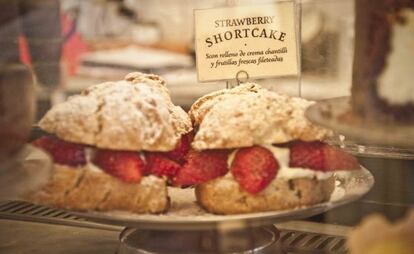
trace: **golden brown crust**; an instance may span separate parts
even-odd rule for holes
[[[83,177],[79,180],[77,185],[70,191],[66,195],[64,200],[64,204],[65,208],[69,209],[84,210],[93,210],[97,208],[100,203],[111,191],[110,184],[112,180],[110,175],[99,172],[95,172],[88,170],[84,170]],[[76,168],[71,170],[77,170]]]
[[[55,164],[51,174],[50,179],[44,187],[30,196],[29,199],[35,203],[46,204],[52,204],[58,207],[64,207],[66,194],[75,188],[79,181],[83,176],[85,172],[84,170],[78,170],[68,167]]]
[[[88,165],[82,168],[76,168],[55,164],[50,181],[40,190],[30,195],[27,199],[35,203],[54,206],[60,208],[85,211],[86,210],[96,210],[105,211],[120,210],[138,213],[160,213],[166,211],[169,205],[166,180],[152,176],[143,177],[140,183],[129,184],[121,181],[105,173],[88,168]]]
[[[221,101],[241,94],[245,94],[251,92],[256,92],[262,88],[258,85],[251,83],[247,83],[242,85],[241,85],[231,89],[224,89],[212,92],[198,99],[191,107],[189,114],[194,126],[199,126],[204,118],[205,116],[214,105]]]
[[[111,182],[111,192],[103,202],[99,205],[98,209],[102,211],[121,210],[131,211],[137,213],[160,213],[165,212],[168,208],[169,204],[166,181],[151,175],[143,178],[140,184],[127,184],[117,180]]]
[[[255,84],[243,84],[235,88],[218,91],[207,95],[201,98],[194,103],[189,113],[193,123],[194,127],[198,129],[192,145],[196,150],[225,148],[246,147],[258,144],[269,144],[282,143],[297,139],[307,141],[324,139],[333,133],[326,129],[314,125],[307,120],[304,115],[305,111],[313,102],[268,91]]]
[[[329,200],[331,194],[334,188],[334,180],[332,177],[325,180],[319,180],[308,178],[301,178],[289,180],[281,179],[276,179],[264,190],[255,195],[248,193],[241,188],[237,181],[230,177],[221,177],[203,184],[196,186],[196,195],[198,203],[209,212],[219,214],[233,214],[272,211],[288,209],[315,204]]]
[[[72,96],[65,102],[55,106],[40,120],[39,125],[43,130],[56,135],[61,139],[77,143],[87,144],[102,148],[118,150],[127,150],[168,151],[174,148],[182,135],[192,130],[191,122],[188,116],[183,110],[172,103],[164,81],[160,77],[150,74],[132,73],[127,75],[126,80],[115,82],[107,82],[89,87],[79,95]]]

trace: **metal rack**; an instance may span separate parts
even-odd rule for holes
[[[327,225],[323,225],[304,221],[299,221],[292,223],[281,223],[276,225],[279,232],[279,240],[272,248],[267,250],[270,254],[275,252],[288,254],[295,253],[346,253],[346,239],[343,232],[343,227],[338,231],[335,225],[333,230],[323,232],[322,228],[326,229]],[[69,226],[79,228],[86,228],[98,231],[109,231],[113,232],[114,238],[121,232],[123,228],[118,226],[112,226],[91,222],[72,214],[67,211],[29,203],[21,201],[7,201],[0,203],[0,222],[3,220],[15,220],[23,222],[22,226],[34,222],[43,224],[47,226]],[[5,233],[7,229],[3,227],[1,234]],[[1,245],[0,241],[0,252],[2,252]],[[262,253],[269,253],[267,252],[259,252]],[[112,239],[116,241],[119,239]]]

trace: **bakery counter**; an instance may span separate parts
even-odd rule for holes
[[[118,244],[118,236],[122,228],[97,227],[93,228],[87,227],[46,223],[27,221],[0,219],[0,253],[29,253],[33,254],[48,253],[63,253],[92,254],[96,253],[103,254],[112,254],[116,252]]]
[[[411,168],[413,161],[407,161],[371,158],[360,158],[363,165],[370,169],[375,176],[377,183],[368,195],[356,202],[328,212],[319,216],[310,219],[320,222],[300,221],[292,221],[276,224],[280,232],[279,241],[267,252],[258,252],[265,253],[297,254],[302,253],[345,253],[346,236],[352,226],[359,222],[361,218],[372,212],[380,212],[394,219],[401,217],[413,202],[413,193],[409,183],[412,182],[414,172]],[[0,202],[0,253],[28,253],[33,254],[42,253],[116,253],[119,245],[118,239],[123,228],[93,223],[65,211],[17,201],[7,202]],[[162,247],[164,242],[160,240],[158,245]],[[156,234],[152,235],[157,238],[163,236]],[[178,253],[176,252],[159,252],[163,253]],[[155,238],[152,242],[158,242]]]
[[[0,206],[0,253],[28,253],[32,254],[55,253],[81,253],[119,253],[133,253],[120,248],[118,240],[121,235],[122,227],[93,223],[66,211],[20,201],[1,201]],[[264,251],[258,251],[257,253],[287,254],[310,253],[345,253],[345,237],[350,228],[345,226],[327,224],[304,221],[290,221],[276,224],[278,231],[272,239],[272,244]],[[171,250],[171,243],[181,243],[173,245],[183,250],[182,246],[197,247],[198,243],[205,247],[209,246],[210,251],[196,252],[204,254],[217,253],[217,246],[232,246],[237,249],[250,243],[262,244],[267,242],[265,235],[251,233],[259,230],[246,230],[248,234],[243,236],[230,234],[224,242],[222,237],[211,242],[211,231],[195,231],[186,236],[176,231],[149,231],[141,230],[134,241],[136,246],[148,245],[147,248],[154,249],[151,253],[196,253],[187,249],[178,252]],[[218,228],[213,235],[222,232]]]
[[[84,221],[76,222],[68,220],[63,223],[56,223],[58,219],[48,221],[48,223],[36,216],[23,216],[21,214],[10,219],[6,219],[6,213],[0,211],[0,253],[24,253],[37,254],[52,253],[73,254],[71,253],[81,254],[85,253],[92,254],[96,253],[103,254],[125,253],[120,251],[118,239],[123,228],[96,224]],[[279,230],[279,240],[269,248],[264,251],[259,251],[254,253],[290,254],[311,253],[345,253],[345,237],[350,228],[348,227],[301,221],[292,221],[278,224],[276,226]],[[161,235],[155,234],[151,242],[157,243],[158,248],[162,248],[166,251],[160,252],[150,252],[153,253],[194,253],[191,251],[185,251],[175,252],[169,249],[165,249],[166,242],[157,240],[165,234],[161,233]],[[242,244],[239,242],[235,242],[233,238],[231,244],[236,246]],[[182,239],[179,237],[173,241],[178,241],[182,243]],[[218,252],[202,252],[197,253],[209,254]],[[196,245],[200,242],[195,240],[192,245]],[[12,206],[19,208],[15,201]],[[197,238],[197,234],[188,239]],[[260,242],[260,239],[254,238],[255,240]]]

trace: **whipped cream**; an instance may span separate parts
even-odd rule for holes
[[[260,145],[272,152],[273,156],[277,159],[280,167],[274,180],[279,179],[284,179],[286,180],[300,178],[315,178],[319,180],[329,179],[333,174],[332,172],[326,172],[318,171],[304,168],[294,167],[296,168],[289,167],[289,160],[290,152],[289,148],[276,147],[271,145]],[[238,149],[235,149],[228,157],[227,163],[230,169],[230,167]],[[224,177],[232,177],[231,171]]]
[[[95,149],[90,147],[85,147],[84,150],[87,163],[91,162],[92,159],[94,155],[95,151]]]
[[[384,72],[379,76],[378,85],[378,92],[380,97],[392,104],[399,104],[414,103],[414,85],[412,85],[412,80],[414,60],[414,10],[403,9],[401,14],[406,20],[403,24],[395,22],[392,28],[392,35],[391,46],[392,50],[386,60],[386,66]]]
[[[86,167],[86,169],[91,171],[96,172],[104,173],[104,172],[101,168],[90,162],[87,162],[85,169]]]
[[[278,162],[280,167],[276,177],[276,179],[283,179],[308,178],[315,178],[319,180],[323,180],[330,177],[334,174],[330,172],[325,172],[313,170],[305,168],[295,167],[296,168],[289,167],[289,162],[290,152],[289,148],[276,147],[271,145],[260,145],[271,151]]]
[[[86,164],[85,169],[95,172],[99,172],[103,173],[103,170],[94,164],[92,163],[92,159],[94,155],[95,151],[95,149],[90,147],[86,147],[84,148],[85,150]]]

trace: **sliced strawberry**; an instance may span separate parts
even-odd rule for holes
[[[148,152],[147,154],[146,152],[147,172],[148,174],[152,174],[158,176],[165,176],[169,179],[171,179],[177,174],[181,167],[181,165],[165,156],[164,153],[150,152]]]
[[[191,147],[191,143],[193,139],[193,133],[191,132],[182,136],[180,141],[176,148],[172,151],[165,153],[166,157],[170,158],[170,159],[182,164],[185,162],[185,157],[187,153],[188,153]]]
[[[125,182],[135,183],[140,181],[145,165],[139,154],[135,152],[125,151],[116,151],[112,150],[98,149],[95,154],[93,159],[93,163],[98,166],[107,173],[116,177]]]
[[[327,171],[336,170],[355,170],[360,169],[360,166],[356,158],[352,155],[338,148],[326,144],[325,150],[324,151],[326,163],[326,169]]]
[[[242,188],[250,193],[255,194],[267,187],[269,183],[273,180],[277,173],[279,168],[279,164],[272,154],[272,152],[265,148],[260,146],[251,146],[253,147],[243,148],[239,149],[236,154],[231,166],[231,171],[234,177],[239,183]]]
[[[290,156],[289,167],[299,167],[306,168],[323,171],[350,170],[359,169],[359,164],[355,157],[347,153],[340,149],[319,141],[308,142],[300,141],[294,141],[288,144],[288,146],[290,149]]]
[[[53,159],[54,163],[62,164],[70,166],[81,166],[86,164],[85,147],[84,145],[68,142],[60,139],[53,136],[44,136],[32,142],[33,145],[43,149],[49,153]]]
[[[295,167],[308,168],[318,170],[325,170],[325,163],[324,154],[323,150],[324,150],[325,143],[317,141],[311,142],[294,141],[287,144],[290,149],[289,160],[289,167]]]
[[[174,185],[179,186],[189,186],[206,182],[208,181],[226,174],[228,170],[227,164],[228,150],[210,150],[200,151],[190,150],[186,157],[186,162],[178,173],[174,180]]]

